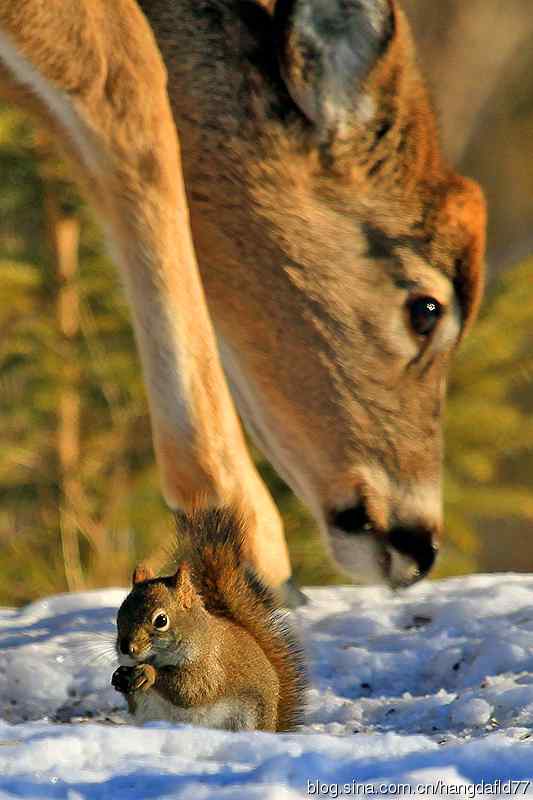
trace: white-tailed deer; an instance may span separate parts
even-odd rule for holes
[[[150,401],[155,446],[166,500],[172,508],[188,507],[195,498],[240,505],[250,519],[249,555],[270,584],[280,585],[291,573],[279,516],[249,457],[219,359],[219,354],[240,413],[262,451],[320,521],[339,566],[363,579],[405,586],[426,573],[433,563],[441,522],[441,415],[450,356],[477,311],[482,289],[485,210],[479,187],[454,173],[441,157],[435,120],[417,67],[407,21],[395,0],[139,0],[0,0],[0,84],[3,95],[35,113],[61,144],[100,217],[126,285]]]

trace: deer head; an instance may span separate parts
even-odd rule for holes
[[[253,437],[291,487],[315,512],[339,567],[363,579],[405,586],[427,573],[434,561],[441,529],[441,422],[450,358],[474,318],[482,295],[485,212],[482,193],[475,183],[456,174],[442,158],[435,119],[417,67],[408,23],[394,0],[278,0],[272,18],[255,10],[242,23],[239,57],[247,59],[239,92],[239,125],[211,147],[207,136],[200,167],[185,157],[186,174],[196,186],[209,171],[210,202],[191,199],[194,233],[210,309],[217,330],[222,357],[240,411]],[[222,89],[213,89],[212,113],[220,121]]]

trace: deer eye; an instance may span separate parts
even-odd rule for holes
[[[427,337],[432,333],[440,319],[443,310],[441,304],[436,299],[429,296],[424,296],[416,298],[409,303],[408,308],[411,326],[416,335],[420,336]]]
[[[168,616],[163,610],[159,609],[154,614],[152,618],[152,623],[153,627],[160,631],[166,631],[169,627],[170,624]]]

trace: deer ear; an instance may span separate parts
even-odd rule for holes
[[[141,564],[136,566],[132,575],[132,584],[134,585],[138,583],[152,579],[154,577],[154,573],[152,569],[145,565]]]
[[[175,590],[177,598],[181,606],[186,609],[191,607],[195,599],[198,601],[199,597],[193,583],[191,568],[189,562],[182,562],[174,575],[170,576],[167,580],[168,585]]]
[[[483,192],[475,181],[461,177],[457,177],[445,200],[441,218],[446,226],[448,236],[455,242],[459,242],[462,249],[460,255],[456,260],[453,280],[455,289],[461,308],[463,320],[463,335],[469,330],[477,315],[483,294],[485,279],[485,251],[486,207]]]
[[[391,0],[278,0],[275,10],[274,23],[278,55],[282,76],[293,99],[307,118],[317,126],[323,139],[334,133],[342,136],[351,116],[356,113],[361,84],[385,48],[393,27]]]

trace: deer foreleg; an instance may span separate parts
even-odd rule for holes
[[[165,498],[171,508],[187,507],[200,498],[204,504],[232,503],[240,506],[250,519],[249,553],[257,568],[271,585],[280,585],[291,573],[279,514],[251,462],[221,367],[197,267],[189,226],[177,136],[168,101],[165,70],[149,26],[133,0],[82,0],[72,3],[0,0],[0,88],[4,95],[34,112],[61,144],[100,217],[127,290],[149,398],[154,441]]]

